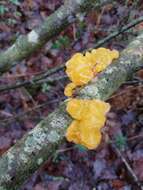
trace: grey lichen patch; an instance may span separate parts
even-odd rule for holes
[[[134,57],[137,61],[138,60],[142,59],[142,51],[141,53],[138,49],[138,51],[135,51],[134,53]]]
[[[11,170],[12,168],[12,164],[15,160],[15,156],[13,155],[14,154],[9,151],[7,154],[8,162],[8,170]]]
[[[124,63],[124,64],[129,65],[131,64],[131,60],[127,59],[129,60],[125,60]]]
[[[40,165],[43,163],[43,158],[39,158],[37,161],[37,164]]]
[[[14,48],[16,47],[14,43],[12,46],[8,48],[8,51],[13,51],[11,50],[16,49]]]
[[[58,19],[62,20],[61,19],[63,18],[64,13],[61,11],[57,11],[57,15]]]
[[[105,86],[109,83],[108,82],[106,78],[102,78],[101,83],[101,88],[105,88],[103,87]]]
[[[58,115],[59,114],[55,115],[55,117],[50,123],[51,128],[62,128],[66,125],[67,121],[65,120],[64,116],[60,115],[62,114]]]
[[[1,176],[0,180],[0,184],[2,184],[4,182],[10,182],[11,180],[11,176],[8,174],[4,174],[6,175]]]
[[[142,33],[136,38],[139,39],[143,38],[143,33]]]
[[[28,153],[32,153],[30,152],[37,150],[39,150],[43,147],[41,147],[44,142],[46,143],[47,138],[47,134],[45,132],[40,126],[40,125],[38,126],[33,130],[30,132],[28,137],[25,142],[25,144],[24,151]]]
[[[106,74],[110,74],[115,73],[113,72],[117,69],[115,67],[112,67],[108,68],[105,72]]]
[[[28,162],[28,158],[26,154],[22,153],[18,156],[20,156],[20,160],[24,163],[27,163]]]
[[[130,44],[134,45],[132,44],[137,45],[141,44],[141,43],[139,39],[137,39]]]
[[[67,7],[73,9],[75,7],[80,7],[78,6],[83,5],[84,1],[85,0],[72,0],[68,1],[70,0],[65,0],[65,5],[67,5]]]
[[[94,98],[100,99],[101,97],[100,93],[99,92],[99,88],[94,85],[89,85],[87,86],[83,89],[81,90],[79,95],[83,96],[85,98],[91,98],[96,97]]]
[[[134,51],[134,55],[137,55],[142,58],[143,56],[143,48],[141,47],[137,47],[139,48]]]
[[[28,34],[28,42],[36,44],[34,43],[38,43],[39,36],[37,32],[33,30]]]
[[[76,0],[76,3],[80,5],[83,3],[83,0]]]
[[[122,53],[123,57],[122,55],[121,59],[124,59],[124,56],[132,55],[132,54],[134,50],[131,45],[129,48],[125,49]]]
[[[36,127],[37,128],[35,128],[29,132],[29,135],[33,135],[33,136],[37,135],[41,135],[42,132],[43,134],[43,127],[42,129],[43,121],[39,123]]]
[[[124,66],[125,63],[125,59],[126,61],[125,57],[121,57],[119,61],[120,66],[121,65],[123,64]],[[122,66],[122,67],[123,67],[123,66]]]
[[[48,135],[47,137],[49,141],[49,142],[53,143],[57,142],[60,138],[60,135],[55,131],[51,131]]]

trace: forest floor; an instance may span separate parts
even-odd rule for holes
[[[39,169],[19,190],[139,190],[143,189],[143,108],[143,70],[140,70],[131,81],[128,81],[108,100],[111,104],[112,108],[110,112],[105,126],[103,130],[103,139],[101,144],[95,151],[89,151],[82,147],[71,143],[65,142],[47,162],[44,166]],[[128,0],[126,1],[118,1],[117,3],[102,7],[100,10],[91,12],[88,16],[82,15],[78,15],[78,22],[71,25],[58,36],[47,43],[48,44],[29,58],[23,61],[2,76],[0,78],[0,85],[10,85],[14,84],[18,81],[30,80],[33,76],[63,64],[76,52],[87,50],[94,47],[96,43],[113,32],[119,30],[128,23],[135,19],[143,15],[143,5],[142,1],[136,1]],[[66,99],[63,93],[64,88],[68,81],[65,77],[64,69],[49,76],[54,79],[60,76],[61,79],[50,84],[45,81],[40,85],[34,85],[24,88],[23,87],[11,90],[0,92],[0,153],[1,155],[28,131],[32,129],[37,123],[55,109],[62,100]],[[38,25],[49,15],[60,6],[64,2],[61,0],[12,0],[6,1],[0,0],[0,49],[2,50],[10,46],[20,34],[25,34]],[[143,30],[143,25],[142,23],[122,34],[102,46],[112,49],[123,50],[129,42],[139,33]]]

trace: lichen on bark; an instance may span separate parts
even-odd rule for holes
[[[20,61],[29,56],[34,52],[39,49],[45,44],[46,44],[48,40],[51,40],[51,38],[57,35],[65,28],[76,20],[76,13],[78,13],[82,12],[86,13],[92,9],[110,2],[112,0],[98,0],[98,2],[95,1],[97,0],[67,0],[69,1],[65,1],[65,3],[52,14],[48,17],[45,20],[40,26],[34,29],[29,33],[26,35],[21,35],[11,47],[6,50],[1,52],[0,55],[0,73],[2,73],[6,71],[17,64]]]
[[[39,123],[34,129],[27,134],[11,148],[0,158],[0,188],[3,189],[9,190],[9,189],[13,190],[17,189],[20,185],[50,157],[61,143],[63,142],[65,133],[68,125],[71,123],[71,119],[65,110],[66,106],[66,101],[59,106],[59,107],[44,120]],[[121,84],[130,78],[135,71],[142,67],[143,61],[143,33],[132,42],[131,42],[125,50],[120,54],[120,58],[114,63],[112,64],[102,73],[88,85],[86,86],[78,92],[78,97],[83,98],[90,98],[88,99],[98,98],[102,100],[108,99],[112,93],[116,91]]]
[[[31,131],[27,134],[11,148],[0,158],[0,190],[15,190],[34,172],[52,155],[59,145],[63,142],[65,133],[67,128],[71,121],[71,119],[65,110],[66,101],[59,106],[59,108],[49,115],[46,119],[42,121]],[[88,85],[82,89],[77,93],[79,98],[87,98],[91,99],[94,98],[98,98],[104,100],[108,99],[112,93],[116,91],[121,84],[130,78],[135,71],[142,67],[143,61],[143,33],[134,40],[134,41],[130,43],[128,47],[120,54],[120,58],[114,63],[110,66],[94,80]],[[15,44],[14,46],[11,48],[15,48]],[[15,50],[14,50],[16,55],[16,48]]]
[[[65,132],[67,127],[71,121],[70,117],[68,115],[64,110],[65,110],[65,103],[63,103],[59,109],[55,110],[55,112],[50,114],[47,118],[39,123],[35,128],[22,138],[20,142],[19,142],[15,145],[6,153],[0,158],[0,188],[5,188],[8,190],[14,190],[18,188],[21,183],[43,163],[49,157],[50,157],[58,145],[59,144],[63,141]]]

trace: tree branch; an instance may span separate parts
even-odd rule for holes
[[[78,13],[91,11],[92,7],[96,8],[100,6],[102,6],[110,2],[112,0],[65,0],[65,3],[45,20],[44,23],[37,28],[33,29],[31,32],[26,35],[21,35],[12,46],[3,52],[0,53],[0,73],[2,73],[6,71],[12,67],[13,66],[17,64],[17,62],[22,60],[26,58],[39,49],[49,40],[53,37],[59,34],[62,30],[75,21]]]
[[[32,130],[27,134],[11,148],[0,158],[0,190],[15,190],[34,172],[47,160],[62,142],[67,128],[71,121],[70,117],[65,110],[66,102],[65,101],[52,113],[46,118],[42,121]],[[120,85],[130,78],[135,71],[142,67],[143,57],[143,33],[142,33],[128,45],[128,46],[121,54],[120,58],[114,63],[109,66],[109,67],[87,86],[80,90],[78,94],[79,98],[96,98],[106,100],[117,90]]]

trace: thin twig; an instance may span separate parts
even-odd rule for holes
[[[128,171],[132,177],[134,181],[138,186],[140,189],[141,190],[143,190],[143,186],[139,180],[137,176],[134,172],[129,164],[126,159],[121,152],[118,147],[114,144],[110,145],[112,146],[115,151],[115,152],[120,158],[125,165]]]
[[[127,93],[128,90],[132,90],[137,89],[138,86],[141,87],[143,86],[141,83],[140,85],[128,86],[127,87],[127,88],[122,90],[121,92],[116,92],[118,93],[114,94],[109,98],[108,97],[108,101],[116,98],[117,97],[121,96]],[[123,83],[123,85],[125,84],[127,83]]]
[[[132,137],[130,137],[126,140],[129,142],[140,138],[143,138],[143,134],[139,134],[141,135],[136,135]]]
[[[3,126],[7,125],[12,122],[16,120],[18,120],[23,119],[25,115],[29,115],[30,113],[40,109],[46,106],[54,103],[59,102],[64,99],[57,100],[59,99],[57,99],[55,100],[49,101],[39,105],[35,106],[32,108],[31,108],[24,112],[14,115],[13,115],[7,119],[0,120],[1,125]]]
[[[50,84],[57,81],[62,80],[67,78],[67,76],[63,75],[65,76],[61,76],[53,78],[50,77],[46,79],[46,74],[45,76],[37,78],[37,77],[30,80],[19,82],[16,83],[11,85],[12,84],[6,85],[4,85],[0,86],[0,92],[6,91],[22,87],[29,86],[37,85],[38,83],[38,85],[43,83],[45,82]]]
[[[143,138],[143,134],[138,134],[140,135],[136,135],[131,137],[126,138],[126,141],[129,142],[136,140],[140,138]],[[109,144],[115,144],[116,142],[116,140],[110,140]]]
[[[143,23],[143,16],[140,17],[134,20],[130,23],[116,31],[112,33],[108,36],[104,38],[95,44],[94,48],[98,48],[99,47],[110,40],[123,33],[127,31],[137,25],[141,23],[142,21]]]

